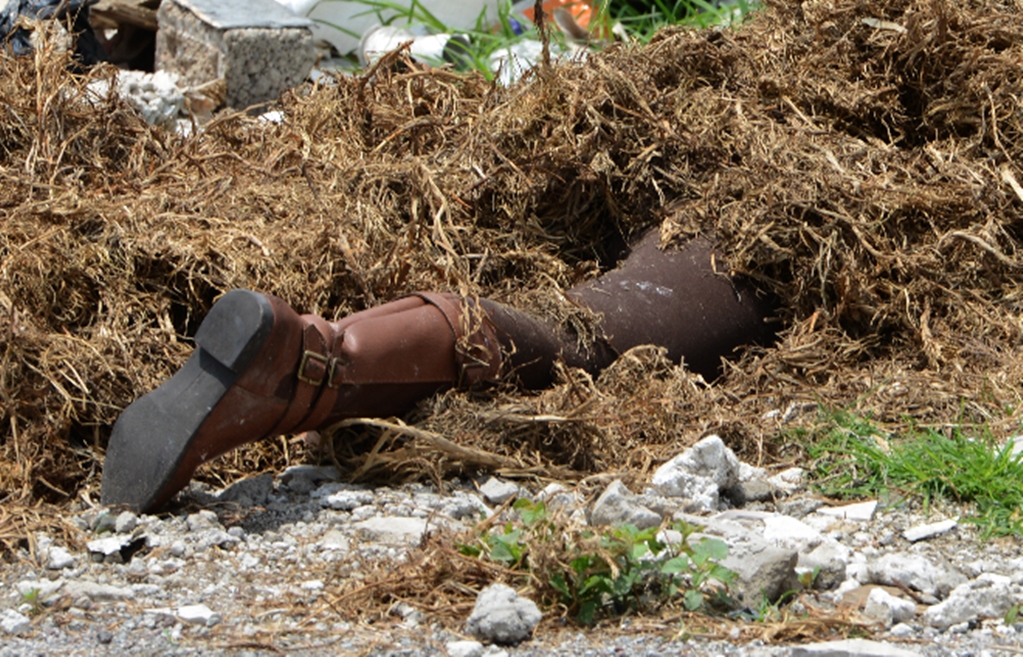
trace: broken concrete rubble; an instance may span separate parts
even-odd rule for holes
[[[223,79],[226,87],[224,102],[231,107],[242,108],[277,98],[283,90],[300,84],[308,75],[316,59],[308,20],[293,14],[271,0],[165,0],[158,11],[159,29],[156,42],[155,64],[157,69],[177,74],[186,85],[197,86]]]

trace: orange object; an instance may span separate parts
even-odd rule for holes
[[[583,0],[544,0],[542,7],[548,20],[553,21],[555,10],[561,8],[569,12],[579,26],[588,29],[595,10],[592,4]],[[515,4],[513,8],[530,20],[534,20],[534,2],[528,1]]]

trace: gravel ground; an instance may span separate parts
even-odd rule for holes
[[[912,543],[902,536],[907,529],[954,515],[956,508],[931,508],[927,515],[913,505],[878,510],[868,521],[821,521],[820,500],[800,490],[783,502],[749,503],[740,511],[750,517],[784,518],[822,529],[823,541],[848,547],[840,591],[806,591],[788,614],[793,623],[839,602],[853,590],[880,577],[875,566],[885,557],[924,558],[930,571],[900,577],[938,577],[934,594],[924,592],[929,585],[909,582],[917,599],[910,618],[901,623],[881,618],[865,636],[872,642],[839,649],[812,642],[794,645],[764,643],[767,626],[751,622],[716,630],[715,638],[670,639],[683,629],[641,619],[626,619],[613,626],[582,630],[550,620],[539,625],[532,639],[513,646],[457,644],[474,639],[405,604],[396,604],[384,621],[354,624],[343,620],[330,593],[338,580],[355,575],[378,558],[400,563],[428,525],[462,527],[499,506],[481,491],[480,482],[450,482],[443,496],[430,486],[410,485],[399,488],[365,488],[332,482],[330,470],[301,465],[275,477],[263,474],[215,495],[194,484],[186,494],[204,509],[150,516],[89,507],[68,512],[67,519],[81,531],[89,549],[71,549],[52,536],[38,535],[38,566],[27,555],[2,569],[0,656],[121,654],[126,655],[477,655],[526,657],[555,654],[566,656],[631,655],[991,655],[1023,652],[1023,624],[1005,624],[1005,605],[1019,604],[1023,565],[1017,539],[980,540],[972,525],[959,523],[950,531]],[[1005,578],[968,612],[969,618],[940,630],[927,620],[926,609],[951,596],[956,585],[983,581],[993,573]],[[583,508],[583,501],[566,489],[558,496]],[[1002,605],[994,613],[983,608],[992,599]],[[869,622],[861,608],[849,613]],[[778,544],[800,538],[791,533]],[[808,544],[795,549],[806,555]]]

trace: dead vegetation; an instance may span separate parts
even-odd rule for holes
[[[657,225],[667,244],[705,233],[718,239],[732,266],[783,298],[785,331],[776,347],[741,352],[721,379],[710,386],[646,348],[632,352],[596,379],[565,370],[558,385],[536,396],[512,390],[449,393],[425,402],[406,427],[344,427],[333,451],[343,468],[376,478],[431,476],[482,468],[526,476],[577,479],[605,472],[638,477],[712,428],[746,459],[767,464],[798,457],[765,412],[807,400],[855,408],[884,422],[987,423],[998,433],[1014,429],[1020,400],[1021,274],[1023,15],[1015,2],[814,0],[773,2],[740,31],[663,31],[646,47],[615,46],[582,62],[546,70],[508,89],[478,78],[420,69],[390,59],[365,75],[289,92],[279,102],[286,119],[278,124],[241,113],[222,113],[192,139],[148,126],[117,97],[94,97],[58,53],[45,51],[0,65],[0,488],[9,507],[95,496],[105,442],[118,410],[171,374],[190,353],[189,337],[218,295],[236,286],[276,293],[300,310],[335,318],[416,289],[437,289],[484,295],[553,317],[565,316],[556,293],[607,266],[612,242]],[[238,451],[202,475],[228,479],[303,457],[298,441],[284,438]]]

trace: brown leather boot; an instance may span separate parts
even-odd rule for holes
[[[506,373],[527,389],[549,385],[555,360],[596,373],[624,351],[641,343],[667,346],[669,356],[712,379],[719,374],[721,359],[741,345],[771,341],[775,330],[764,321],[774,307],[745,283],[715,271],[711,242],[697,239],[681,250],[660,251],[656,231],[642,238],[619,268],[568,292],[569,297],[601,314],[602,340],[580,346],[578,338],[524,313],[486,299],[464,300],[450,294],[420,293],[357,313],[333,324],[312,315],[300,316],[278,298],[244,290],[231,291],[216,303],[196,334],[197,349],[184,367],[167,382],[127,407],[115,425],[104,464],[102,499],[104,504],[124,504],[144,511],[157,508],[187,484],[198,465],[248,442],[282,434],[322,428],[345,418],[399,415],[411,409],[417,401],[453,385],[493,381]]]
[[[197,349],[179,372],[155,390],[130,404],[116,422],[106,454],[101,495],[103,504],[123,504],[143,511],[157,508],[187,484],[198,465],[246,443],[288,433],[320,428],[348,417],[401,415],[430,394],[461,382],[470,383],[497,377],[501,355],[493,330],[482,313],[450,294],[420,293],[354,314],[334,324],[312,315],[299,315],[277,297],[236,289],[217,301],[195,335]]]

